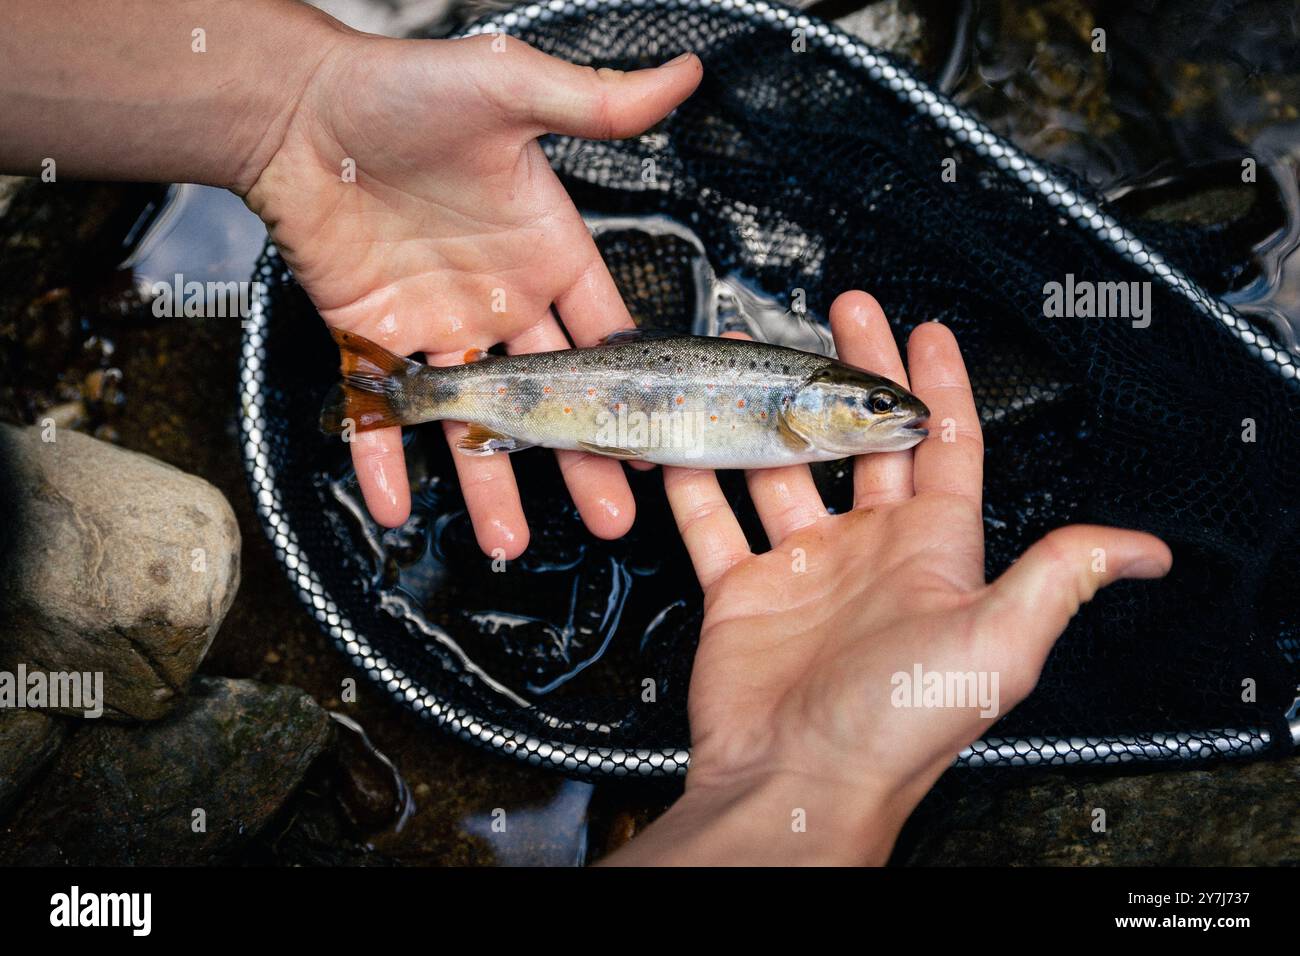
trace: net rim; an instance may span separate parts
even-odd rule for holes
[[[763,0],[547,0],[492,14],[456,36],[511,35],[536,24],[605,11],[663,9],[713,9],[768,29],[802,30],[808,44],[830,52],[884,87],[1030,191],[1058,208],[1063,215],[1188,300],[1203,314],[1225,326],[1257,358],[1290,383],[1300,383],[1300,369],[1292,355],[1216,299],[1087,198],[884,54],[834,26],[797,10]],[[548,739],[502,725],[442,698],[395,667],[353,626],[314,571],[287,516],[277,484],[276,472],[265,449],[269,289],[260,284],[244,326],[239,364],[240,438],[248,480],[261,524],[298,597],[341,653],[398,703],[466,742],[573,775],[600,777],[683,777],[689,765],[689,748],[640,749],[586,746],[556,738]],[[1090,737],[1067,736],[985,737],[961,751],[954,764],[961,767],[1012,767],[1184,762],[1209,758],[1258,756],[1274,748],[1269,727]],[[276,250],[269,240],[258,269]]]

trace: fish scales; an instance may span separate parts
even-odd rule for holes
[[[434,369],[400,358],[350,333],[340,334],[346,385],[322,414],[322,427],[335,431],[351,408],[358,429],[448,419],[472,423],[460,450],[476,455],[540,445],[673,465],[716,468],[760,468],[909,446],[925,436],[915,425],[929,413],[915,397],[888,380],[821,355],[746,340],[628,333],[594,348],[488,357],[460,366]],[[863,408],[871,395],[879,409]]]
[[[794,458],[774,427],[775,417],[812,373],[829,363],[824,357],[797,352],[773,357],[769,350],[734,340],[690,339],[607,345],[599,348],[486,359],[457,369],[454,376],[423,379],[412,406],[421,413],[481,424],[503,435],[525,438],[532,444],[577,451],[586,446],[625,448],[659,464],[692,464],[707,453],[723,467],[749,467],[752,461],[774,456]]]

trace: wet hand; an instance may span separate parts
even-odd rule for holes
[[[545,55],[512,38],[478,38],[449,41],[397,41],[340,32],[300,95],[271,159],[245,193],[247,204],[267,222],[273,239],[327,323],[362,335],[402,355],[423,351],[431,364],[454,364],[502,342],[513,353],[592,345],[609,332],[634,325],[588,231],[535,140],[546,131],[600,139],[633,136],[659,120],[693,91],[702,74],[699,60],[691,56],[656,69],[624,73],[579,67]],[[524,551],[529,535],[508,455],[472,458],[452,454],[479,544],[486,553],[512,558]],[[587,528],[601,538],[619,537],[633,522],[634,502],[620,463],[575,452],[558,452],[564,478]],[[399,430],[388,429],[354,435],[352,454],[366,503],[377,522],[395,527],[409,516],[410,496]],[[453,443],[466,429],[460,423],[443,423]]]
[[[755,555],[711,472],[664,469],[667,494],[705,594],[705,615],[689,693],[692,752],[685,797],[615,860],[763,862],[883,862],[905,817],[957,755],[1033,689],[1049,650],[1074,613],[1102,587],[1118,579],[1161,577],[1173,561],[1166,546],[1148,533],[1075,525],[1054,531],[1032,547],[997,581],[985,583],[981,505],[983,450],[979,420],[957,342],[941,324],[922,324],[910,337],[906,372],[879,304],[863,293],[847,293],[831,309],[839,356],[908,386],[931,409],[930,436],[913,450],[860,457],[854,464],[854,509],[829,516],[805,466],[749,473],[749,490],[773,548]],[[981,713],[981,705],[930,707],[898,706],[895,696],[918,664],[924,673],[983,674],[997,713]]]

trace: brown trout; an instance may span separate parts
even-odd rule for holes
[[[758,469],[911,448],[926,437],[927,408],[918,398],[888,379],[817,354],[752,341],[633,330],[614,333],[596,347],[504,356],[476,353],[464,365],[435,368],[401,357],[352,332],[332,331],[341,352],[343,381],[326,400],[320,423],[325,432],[361,431],[447,419],[471,424],[457,448],[464,454],[484,455],[536,446],[580,450],[613,458],[710,469]]]

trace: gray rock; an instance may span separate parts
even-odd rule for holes
[[[31,710],[0,710],[0,819],[13,806],[25,786],[56,753],[67,735],[68,722]]]
[[[297,787],[309,765],[330,743],[333,725],[327,713],[300,689],[201,676],[181,704],[165,719],[140,726],[84,721],[0,832],[0,865],[194,865],[226,860],[266,824]],[[200,810],[206,831],[194,832]]]
[[[912,4],[903,0],[877,0],[836,20],[836,25],[847,32],[861,38],[873,46],[904,56],[914,56],[921,44],[924,23]]]
[[[65,429],[57,429],[54,442],[44,442],[41,429],[0,426],[0,670],[14,671],[21,662],[28,670],[103,672],[107,717],[153,719],[162,716],[175,704],[207,650],[238,588],[240,535],[231,506],[213,485],[158,461]]]
[[[1187,770],[1169,770],[1132,775],[1046,773],[1009,787],[975,787],[947,804],[920,828],[915,845],[900,844],[895,861],[915,865],[1147,865],[1190,866],[1300,865],[1300,818],[1295,811],[1297,790],[1300,786],[1300,757],[1279,761],[1223,762]],[[1098,809],[1105,811],[1105,833],[1092,829]]]

